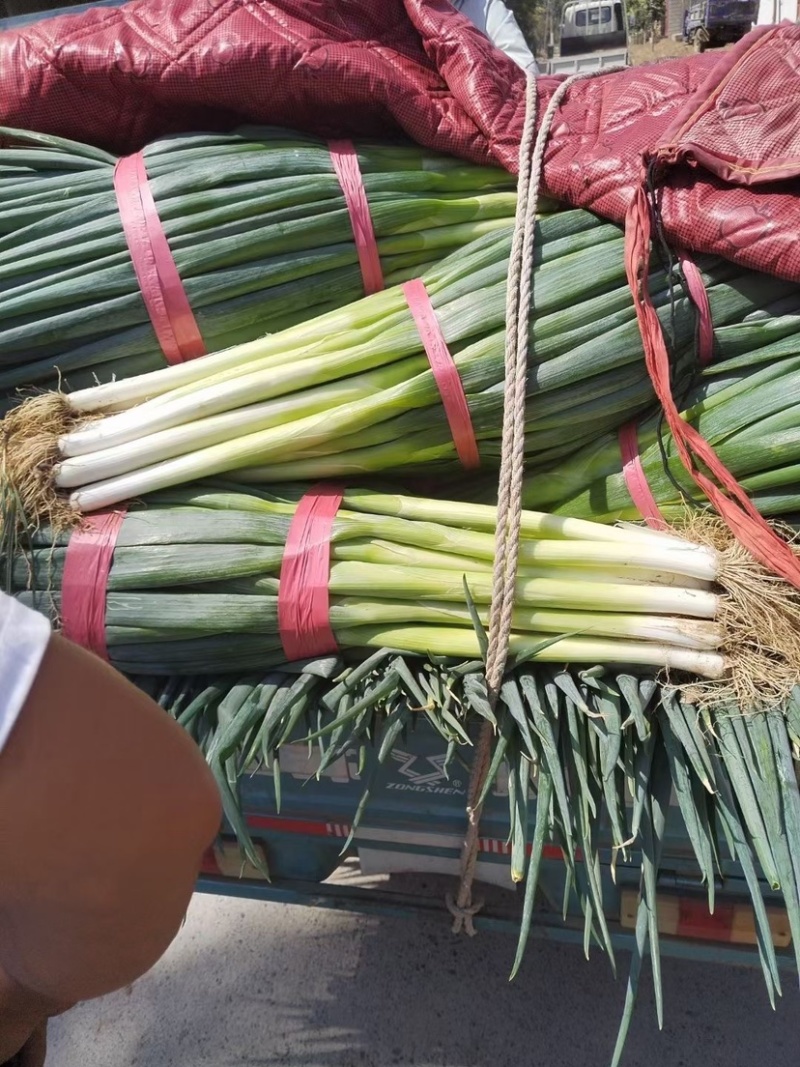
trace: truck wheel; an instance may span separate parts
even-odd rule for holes
[[[703,53],[707,46],[707,42],[705,38],[701,33],[696,33],[693,40],[694,49],[696,53]]]

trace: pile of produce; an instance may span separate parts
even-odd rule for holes
[[[755,909],[759,951],[771,999],[781,988],[756,862],[772,888],[783,890],[796,947],[800,944],[799,880],[789,844],[800,827],[800,796],[794,771],[800,728],[798,692],[787,692],[786,709],[744,717],[722,688],[699,709],[681,691],[661,687],[640,667],[667,668],[684,675],[724,679],[740,636],[731,630],[736,577],[723,553],[670,535],[524,511],[510,671],[493,708],[482,673],[494,549],[495,510],[488,506],[348,489],[331,529],[328,620],[342,653],[285,668],[280,601],[286,540],[305,487],[286,487],[280,494],[213,482],[164,492],[130,505],[122,519],[102,600],[108,657],[161,701],[200,743],[220,785],[228,820],[251,862],[261,865],[237,798],[237,780],[263,762],[279,768],[281,745],[304,739],[322,746],[321,769],[355,747],[370,770],[350,831],[356,831],[378,769],[419,714],[425,714],[448,746],[447,765],[470,743],[470,716],[491,721],[496,729],[486,793],[504,762],[508,766],[512,880],[526,885],[515,971],[520,967],[531,924],[543,847],[552,838],[559,846],[583,912],[585,950],[596,941],[615,963],[600,874],[601,826],[607,825],[621,863],[641,848],[642,884],[634,956],[615,1062],[621,1055],[646,952],[652,954],[659,1018],[662,1014],[656,888],[673,788],[712,906],[725,848],[744,873]],[[27,547],[5,561],[6,583],[21,599],[67,624],[68,607],[61,593],[73,531],[30,530]],[[629,665],[615,673],[594,669],[596,663]],[[528,809],[531,786],[536,790],[535,814]],[[202,662],[204,678],[189,677]]]
[[[284,131],[244,130],[236,134],[169,137],[144,150],[150,184],[182,280],[211,355],[166,368],[138,289],[114,199],[110,156],[42,137],[0,155],[0,292],[0,392],[49,383],[56,366],[71,390],[46,392],[14,408],[0,424],[0,584],[73,632],[75,582],[65,579],[82,516],[119,506],[109,572],[94,592],[102,624],[96,646],[158,699],[195,737],[217,775],[228,819],[251,862],[259,862],[238,802],[237,779],[262,762],[279,767],[281,745],[303,738],[320,746],[323,766],[355,747],[380,766],[400,736],[424,714],[447,745],[446,767],[466,750],[475,718],[496,728],[486,792],[503,764],[508,766],[512,879],[526,884],[517,970],[532,919],[544,843],[557,842],[585,918],[585,945],[596,942],[614,959],[599,875],[601,822],[607,821],[615,857],[641,859],[641,892],[626,1007],[613,1063],[619,1063],[644,956],[649,948],[661,1018],[656,887],[672,789],[712,907],[726,852],[739,866],[752,897],[760,957],[771,1000],[781,987],[761,886],[784,895],[796,952],[800,943],[800,640],[800,594],[757,564],[705,510],[657,409],[626,275],[622,232],[583,211],[555,212],[537,220],[526,418],[524,511],[509,664],[497,705],[489,700],[483,670],[493,581],[496,475],[501,449],[507,275],[515,200],[508,176],[401,146],[357,146],[388,288],[366,298],[349,214],[325,144]],[[699,370],[696,310],[677,267],[654,258],[648,288],[669,342],[673,390],[688,420],[710,442],[764,515],[787,524],[799,514],[800,439],[793,414],[800,394],[800,288],[711,257],[697,258],[713,321],[713,360]],[[331,655],[293,656],[284,620],[292,591],[285,567],[299,509],[324,478],[347,479],[331,527],[325,598]],[[420,277],[456,370],[477,452],[466,464],[430,349],[403,282]],[[643,527],[619,433],[626,428],[639,449],[642,473],[669,531]],[[431,497],[398,492],[363,479],[374,476],[427,480]],[[370,776],[354,824],[369,798]]]
[[[155,206],[207,352],[211,352],[273,332],[361,297],[365,291],[349,209],[326,142],[286,130],[245,128],[231,134],[187,134],[164,137],[143,149],[144,164]],[[114,189],[115,158],[82,145],[0,128],[0,136],[17,142],[0,154],[0,395],[12,396],[19,387],[59,385],[74,389],[167,365],[139,288]],[[386,285],[412,277],[451,251],[513,219],[516,201],[513,179],[502,169],[470,165],[411,145],[359,142],[356,148]]]
[[[53,490],[71,490],[72,505],[85,512],[190,480],[236,471],[237,480],[268,483],[456,465],[454,432],[403,287],[389,289],[266,338],[156,372],[63,395],[44,395],[19,408],[4,423],[7,469],[26,507],[41,515]],[[569,455],[654,404],[624,266],[622,233],[583,211],[544,216],[537,225],[537,267],[534,274],[526,451],[536,465]],[[480,463],[490,472],[499,462],[503,406],[505,293],[511,230],[507,227],[477,240],[423,275],[425,286],[463,387]],[[769,301],[796,299],[793,287],[714,259],[703,266],[718,336],[727,330],[760,342],[764,331],[748,330],[746,320],[754,314],[784,321],[783,304],[772,314]],[[651,283],[652,296],[675,342],[679,370],[689,373],[694,364],[695,320],[692,302],[673,293],[675,278],[654,270]],[[789,315],[794,332],[800,320]],[[727,347],[739,353],[733,337]]]

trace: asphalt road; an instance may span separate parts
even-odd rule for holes
[[[624,994],[624,981],[612,982],[606,961],[599,955],[587,964],[579,949],[532,941],[523,974],[511,985],[506,980],[514,945],[506,935],[482,933],[474,940],[453,938],[446,924],[430,918],[420,922],[367,918],[312,909],[197,896],[184,929],[161,964],[131,990],[79,1008],[53,1025],[48,1067],[482,1067],[607,1067]],[[625,1067],[749,1067],[763,1061],[774,1067],[796,1067],[798,1060],[797,1024],[800,994],[790,978],[777,1014],[769,1008],[760,973],[663,960],[666,1028],[658,1034],[650,992],[643,990],[629,1040]]]

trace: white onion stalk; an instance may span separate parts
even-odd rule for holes
[[[516,634],[510,638],[510,652],[513,657],[535,656],[536,661],[577,664],[628,664],[637,666],[664,667],[670,670],[684,671],[709,679],[721,679],[726,671],[726,658],[716,652],[700,651],[643,641],[620,641],[583,637],[567,637],[542,647],[542,639],[550,635]],[[480,646],[476,635],[467,629],[446,629],[438,627],[365,627],[339,631],[338,638],[353,648],[395,648],[423,655],[450,655],[472,659],[480,657]]]
[[[714,593],[702,590],[632,583],[573,582],[554,577],[528,577],[523,574],[517,581],[516,604],[520,606],[561,607],[582,611],[601,611],[611,606],[620,613],[662,614],[714,620],[719,609],[719,597]],[[443,572],[416,566],[412,570],[361,563],[341,562],[331,566],[329,587],[332,595],[368,594],[387,599],[412,595],[418,602],[456,600],[462,595],[465,580],[476,604],[489,604],[492,596],[492,578],[487,569],[483,574],[470,569],[460,575],[456,572]]]

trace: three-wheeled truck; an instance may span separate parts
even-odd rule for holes
[[[696,0],[686,11],[683,36],[686,43],[693,45],[696,51],[701,52],[710,47],[718,47],[737,42],[749,32],[756,20],[758,13],[758,0]]]

